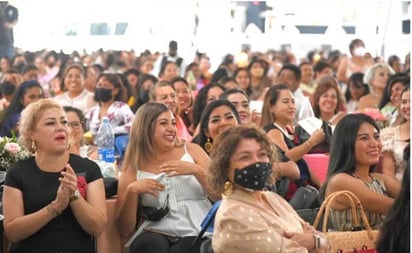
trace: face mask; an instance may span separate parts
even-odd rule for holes
[[[169,211],[169,206],[168,208],[169,200],[168,202],[169,196],[168,194],[167,196],[163,207],[159,209],[151,206],[147,206],[139,205],[139,209],[138,214],[145,220],[154,221],[158,221],[166,215]]]
[[[267,180],[272,172],[272,167],[270,163],[264,162],[258,162],[247,166],[242,169],[235,169],[234,176],[234,183],[239,185],[251,191],[259,190],[263,190],[265,186]]]
[[[95,97],[97,101],[106,102],[107,102],[112,99],[112,89],[100,88],[96,88],[95,93]]]
[[[366,51],[367,50],[363,47],[356,47],[353,52],[354,54],[355,55],[359,57],[361,57],[365,55]]]
[[[149,90],[146,90],[142,89],[139,93],[139,97],[141,101],[145,103],[149,101],[150,99],[149,94]]]
[[[262,77],[264,73],[264,69],[262,68],[254,68],[256,69],[251,69],[251,75],[255,77]]]

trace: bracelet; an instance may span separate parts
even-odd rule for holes
[[[54,217],[56,217],[60,215],[62,213],[60,212],[59,212],[54,208],[53,203],[52,201],[48,206],[47,204],[47,209],[48,213],[52,215]]]

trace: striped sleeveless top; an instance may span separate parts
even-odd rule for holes
[[[331,221],[334,230],[339,231],[351,231],[353,226],[352,218],[351,209],[343,210],[335,210],[331,208],[329,214],[329,218]],[[385,216],[381,214],[373,213],[365,209],[364,210],[367,218],[372,229],[380,229],[383,223]],[[365,182],[365,185],[370,189],[382,195],[386,195],[386,188],[384,184],[383,184],[370,174],[372,181],[370,182]],[[361,218],[360,210],[358,210],[358,218],[361,226],[364,228],[363,222]],[[352,175],[355,177],[357,175]]]

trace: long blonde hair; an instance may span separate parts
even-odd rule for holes
[[[130,137],[128,145],[126,150],[125,155],[124,161],[122,167],[126,169],[133,169],[137,170],[142,168],[143,164],[151,160],[155,154],[154,134],[156,127],[156,121],[160,114],[165,112],[169,112],[170,110],[165,104],[156,102],[148,102],[141,106],[137,111],[133,121],[130,133]],[[180,141],[178,138],[176,141],[176,145],[181,145]]]

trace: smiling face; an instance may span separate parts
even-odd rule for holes
[[[372,124],[366,123],[362,123],[359,128],[356,139],[355,144],[355,160],[357,165],[362,166],[370,166],[378,163],[379,161],[380,154],[382,147],[380,140],[380,136],[378,132]]]
[[[215,108],[211,113],[209,117],[208,126],[208,130],[205,134],[209,137],[214,140],[216,139],[219,133],[220,133],[229,127],[238,125],[237,119],[232,111],[229,107],[225,105],[221,105],[221,106]]]
[[[64,78],[64,83],[65,87],[69,92],[70,93],[75,94],[79,94],[83,91],[84,85],[84,77],[81,71],[77,68],[71,68],[67,73],[65,77]]]
[[[401,102],[400,109],[403,116],[407,121],[410,121],[410,91],[408,90],[403,92],[401,98]]]
[[[175,144],[177,128],[176,127],[176,121],[174,117],[172,112],[168,111],[160,114],[155,123],[154,138],[154,144],[156,148],[173,148]]]
[[[337,108],[338,102],[338,94],[337,94],[335,89],[331,88],[324,93],[320,96],[319,101],[319,106],[321,114],[323,113],[328,114],[334,114]]]
[[[191,91],[186,83],[182,81],[177,81],[173,83],[173,84],[175,88],[179,105],[180,110],[183,111],[187,110],[187,109],[191,106],[193,99],[191,92]]]
[[[403,82],[397,82],[392,85],[390,93],[390,99],[392,104],[397,107],[400,105],[401,101],[401,94],[404,88],[404,85],[401,83]]]
[[[235,106],[241,121],[241,124],[249,124],[251,120],[251,115],[250,111],[249,102],[247,98],[241,93],[234,93],[227,96],[227,100],[228,100]]]
[[[300,68],[302,74],[301,81],[302,82],[306,84],[311,84],[313,80],[314,76],[314,72],[313,67],[311,64],[303,64]]]
[[[64,111],[60,108],[55,107],[46,110],[41,114],[38,121],[30,135],[32,140],[34,140],[36,144],[38,153],[41,151],[58,153],[66,152],[68,147],[69,140],[68,136],[69,132],[66,116]]]
[[[269,162],[269,158],[266,150],[262,148],[261,144],[254,139],[242,139],[239,143],[235,151],[230,159],[230,167],[228,173],[228,177],[231,182],[234,182],[234,173],[235,169],[242,169],[249,165],[259,162]]]
[[[78,115],[74,112],[70,111],[65,113],[68,121],[68,124],[70,132],[70,138],[71,144],[72,144],[76,145],[81,143],[83,137],[84,129],[83,131],[83,126]]]
[[[290,91],[285,89],[286,90],[280,90],[279,95],[279,97],[275,104],[271,106],[271,111],[274,116],[275,122],[280,123],[283,125],[285,124],[289,124],[294,119],[296,111],[295,101],[293,96],[291,92]]]
[[[238,83],[239,87],[243,90],[247,90],[247,89],[250,85],[250,78],[249,74],[246,69],[238,72],[237,76],[235,78]]]
[[[177,108],[177,97],[176,92],[171,86],[167,85],[168,86],[156,87],[156,101],[167,105],[171,111],[176,112]]]

